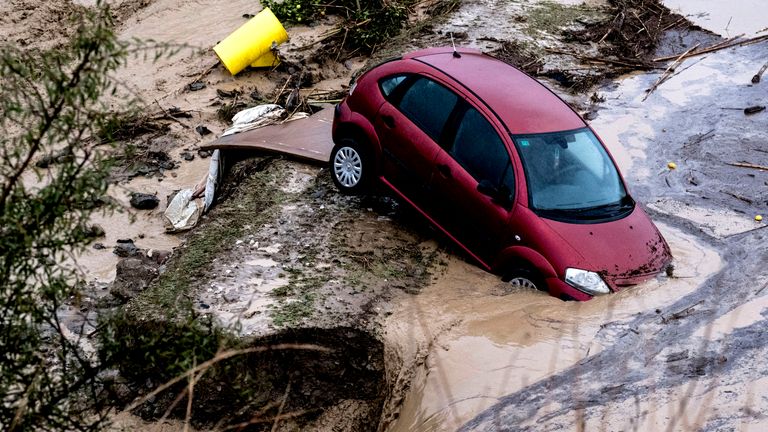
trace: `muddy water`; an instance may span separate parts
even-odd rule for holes
[[[679,268],[684,269],[678,277],[670,279],[662,277],[610,296],[595,299],[586,303],[567,303],[538,292],[526,291],[507,292],[498,279],[462,262],[453,260],[444,274],[419,296],[406,300],[401,312],[392,320],[395,324],[389,335],[399,343],[410,343],[416,331],[419,337],[433,338],[434,343],[428,354],[424,368],[418,372],[402,407],[399,420],[388,429],[395,431],[454,430],[503,396],[565,369],[599,353],[620,336],[621,323],[640,312],[665,307],[693,290],[722,266],[718,254],[692,237],[662,224],[661,229],[671,245]]]
[[[122,210],[109,213],[95,213],[90,222],[103,226],[107,235],[94,241],[103,244],[107,249],[98,250],[91,248],[85,250],[78,258],[78,265],[82,270],[87,280],[105,282],[113,281],[115,274],[115,266],[119,258],[111,252],[118,239],[132,239],[138,248],[170,251],[182,242],[178,235],[166,234],[162,218],[167,204],[167,197],[179,189],[192,188],[201,181],[207,173],[210,159],[195,158],[192,162],[183,162],[181,166],[175,170],[167,172],[164,178],[151,177],[153,178],[138,177],[127,183],[110,186],[108,194],[119,202]],[[159,206],[152,211],[132,209],[129,202],[131,192],[138,192],[156,194],[160,200]],[[174,156],[175,161],[181,159]]]
[[[766,4],[765,0],[663,0],[664,5],[672,10],[685,16],[694,23],[700,26],[723,36],[735,36],[739,34],[749,35],[768,28]]]

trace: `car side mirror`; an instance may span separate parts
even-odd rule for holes
[[[493,202],[508,210],[510,209],[513,201],[511,192],[506,185],[502,185],[499,187],[493,185],[489,180],[485,179],[478,183],[477,190],[482,194],[491,197]]]

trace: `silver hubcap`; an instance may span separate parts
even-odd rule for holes
[[[533,282],[526,278],[522,277],[514,277],[508,282],[511,286],[515,287],[526,288],[536,290],[537,288],[535,284]]]
[[[360,156],[354,148],[348,147],[342,147],[336,154],[334,160],[334,175],[341,185],[348,188],[356,186],[361,179],[362,171],[362,161]]]

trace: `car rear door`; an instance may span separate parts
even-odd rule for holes
[[[430,185],[434,218],[476,256],[490,265],[498,252],[509,243],[514,223],[511,217],[516,191],[515,174],[507,144],[497,128],[478,110],[463,100],[451,120],[452,127],[448,132],[444,148],[439,151],[434,162],[434,171]]]
[[[381,107],[374,121],[374,128],[382,143],[383,159],[383,176],[410,199],[420,205],[426,201],[426,189],[433,171],[433,162],[440,149],[439,143],[442,138],[446,123],[457,104],[458,98],[456,94],[434,80],[425,76],[414,74],[388,76],[380,81],[380,87],[386,101]]]

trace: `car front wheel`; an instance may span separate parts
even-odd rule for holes
[[[547,288],[543,281],[535,272],[525,269],[514,269],[514,270],[507,272],[502,279],[512,287],[530,289],[542,291],[547,291]]]
[[[338,189],[343,193],[353,195],[364,193],[367,188],[371,174],[371,168],[367,154],[361,145],[354,140],[346,138],[340,140],[338,144],[332,150],[330,161],[331,176]]]

